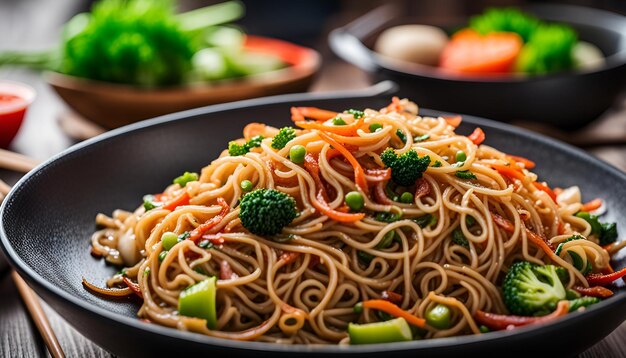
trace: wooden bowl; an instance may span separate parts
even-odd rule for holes
[[[103,127],[111,129],[141,120],[196,107],[257,97],[306,91],[321,63],[321,57],[315,50],[279,40],[254,36],[247,36],[244,46],[246,50],[274,54],[283,60],[288,66],[278,70],[237,79],[219,81],[211,83],[202,83],[157,89],[143,89],[133,86],[92,80],[51,72],[45,74],[46,80],[74,111]]]

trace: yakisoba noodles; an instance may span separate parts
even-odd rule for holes
[[[472,334],[548,321],[613,294],[606,286],[626,272],[612,270],[609,257],[624,245],[616,242],[616,224],[600,223],[592,211],[602,209],[600,199],[583,204],[579,188],[552,189],[532,172],[533,161],[501,152],[482,143],[486,136],[479,127],[468,136],[454,133],[462,118],[421,117],[414,102],[395,98],[387,108],[335,112],[307,107],[292,107],[293,128],[278,129],[255,122],[245,127],[244,137],[234,142],[198,174],[186,173],[160,193],[151,196],[134,212],[116,210],[110,218],[100,213],[96,221],[102,228],[92,236],[92,252],[112,263],[127,267],[107,281],[108,288],[100,288],[84,280],[86,287],[106,296],[140,295],[142,303],[138,316],[149,322],[221,338],[299,344],[371,343]]]

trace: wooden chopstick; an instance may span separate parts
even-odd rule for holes
[[[25,304],[50,353],[54,358],[65,357],[65,355],[61,347],[42,307],[38,297],[25,281],[21,278],[17,272],[12,271],[12,277]]]
[[[3,181],[0,178],[0,192],[1,198],[0,196],[0,201],[1,203],[3,197],[7,195],[11,189],[11,187]]]
[[[39,298],[23,279],[21,278],[17,272],[13,271],[11,273],[14,282],[19,292],[21,297],[29,312],[29,313],[45,343],[52,357],[57,358],[64,358],[65,355],[41,305]],[[5,195],[10,191],[11,187],[1,180],[0,181],[0,204],[3,200]]]
[[[33,159],[23,155],[17,153],[2,149],[0,149],[0,168],[3,168],[11,170],[25,173],[31,170],[39,164],[39,162]]]

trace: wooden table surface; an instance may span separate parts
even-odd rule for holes
[[[77,0],[57,0],[53,1],[0,1],[0,50],[8,48],[43,48],[56,40],[59,27],[74,14],[82,10]],[[30,84],[36,89],[38,97],[29,110],[24,124],[11,149],[38,159],[43,160],[75,143],[59,126],[58,118],[68,112],[66,106],[41,80],[38,74],[22,70],[0,69],[0,79],[11,79]],[[0,357],[40,357],[49,355],[22,303],[9,274],[9,268],[0,269]],[[626,94],[611,110],[583,131],[572,134],[564,134],[552,129],[530,127],[570,141],[582,146],[598,157],[626,171]],[[369,84],[366,74],[334,58],[325,48],[324,39],[320,37],[320,45],[325,58],[324,69],[312,87],[314,91],[361,88]],[[44,307],[62,347],[68,357],[104,357],[110,354],[85,338],[44,303]],[[626,322],[605,339],[583,353],[579,357],[626,357]],[[12,183],[19,178],[17,174],[0,170],[0,178]],[[46,11],[42,10],[43,4],[48,4]]]

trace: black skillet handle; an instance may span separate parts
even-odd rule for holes
[[[363,70],[370,72],[377,71],[380,67],[375,59],[375,54],[362,43],[366,38],[386,24],[392,19],[400,15],[399,7],[391,5],[383,5],[358,18],[354,21],[342,27],[336,29],[331,32],[329,36],[329,44],[334,53],[344,60],[355,65]]]

